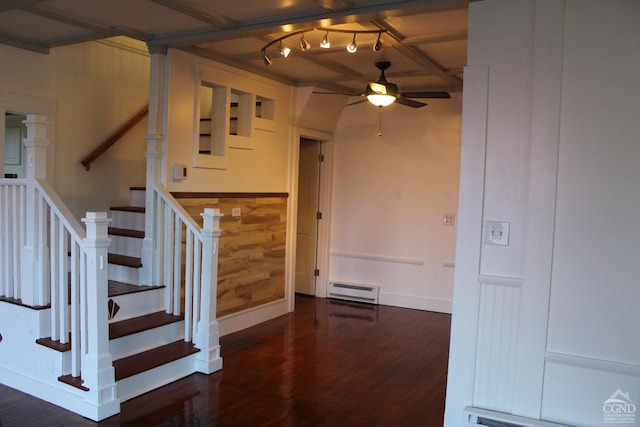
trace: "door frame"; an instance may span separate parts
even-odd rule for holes
[[[333,144],[333,134],[306,128],[295,127],[293,134],[293,139],[291,144],[290,161],[287,238],[288,247],[286,279],[287,287],[288,311],[293,311],[295,307],[295,270],[298,188],[300,145],[300,138],[306,138],[321,141],[321,150],[324,157],[324,161],[321,166],[319,196],[319,208],[322,213],[322,218],[318,223],[317,260],[317,267],[320,275],[316,278],[315,297],[326,297],[329,278],[329,261],[332,188]]]

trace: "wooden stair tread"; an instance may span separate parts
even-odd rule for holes
[[[135,285],[127,283],[120,282],[112,280],[108,280],[108,296],[111,297],[128,294],[146,291],[165,287],[161,285],[157,286],[139,285]]]
[[[132,186],[128,188],[132,191],[146,191],[146,187],[144,186]]]
[[[113,207],[110,207],[110,210],[115,211],[135,212],[136,213],[145,213],[145,208],[143,207],[129,206],[117,206]]]
[[[83,391],[89,391],[89,388],[88,388],[83,385],[83,381],[81,377],[73,377],[70,373],[69,375],[65,375],[58,377],[59,381],[74,387]]]
[[[115,380],[117,381],[180,359],[200,351],[192,343],[181,340],[169,344],[158,347],[130,356],[113,361],[113,365],[115,369]]]
[[[114,235],[128,237],[139,238],[141,239],[145,237],[145,232],[143,231],[128,229],[119,228],[113,227],[108,227],[108,234],[110,235]]]
[[[71,350],[71,341],[69,336],[69,342],[62,344],[59,339],[54,341],[50,336],[45,338],[40,338],[36,339],[36,343],[59,352],[66,352]]]
[[[184,320],[184,316],[176,316],[163,311],[149,314],[133,318],[111,323],[109,325],[109,338],[114,339],[162,326],[177,322]]]
[[[142,266],[141,260],[140,258],[116,254],[108,253],[108,263],[115,264],[135,268],[141,268]]]

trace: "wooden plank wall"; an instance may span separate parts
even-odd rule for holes
[[[203,221],[200,215],[206,207],[219,208],[223,216],[220,225],[222,232],[219,244],[218,299],[217,316],[220,317],[283,298],[285,294],[285,260],[287,205],[287,193],[172,193],[177,200],[201,226]],[[233,208],[240,208],[240,216],[232,217]]]

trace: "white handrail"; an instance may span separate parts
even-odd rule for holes
[[[173,211],[177,214],[182,222],[186,224],[190,231],[196,234],[200,234],[200,228],[196,221],[189,214],[176,200],[164,187],[155,185],[154,190],[163,201],[167,204],[171,206]]]

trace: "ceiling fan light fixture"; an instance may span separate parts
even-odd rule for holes
[[[304,33],[303,33],[300,40],[300,46],[303,51],[309,50],[311,48],[311,44],[304,38]]]
[[[320,47],[323,48],[329,48],[331,47],[330,42],[328,36],[329,32],[327,31],[325,35],[320,44]]]
[[[365,93],[368,101],[374,105],[381,107],[385,107],[394,103],[398,95],[398,86],[381,79],[380,81],[368,83]]]
[[[378,33],[378,35],[377,40],[373,46],[373,50],[375,51],[379,51],[382,49],[381,34],[382,33]]]
[[[354,53],[357,51],[356,36],[356,32],[355,34],[354,32],[352,41],[347,47],[347,51],[350,53]]]
[[[395,96],[383,94],[371,94],[367,96],[367,100],[374,105],[380,107],[385,107],[390,105],[395,102],[396,98]]]

